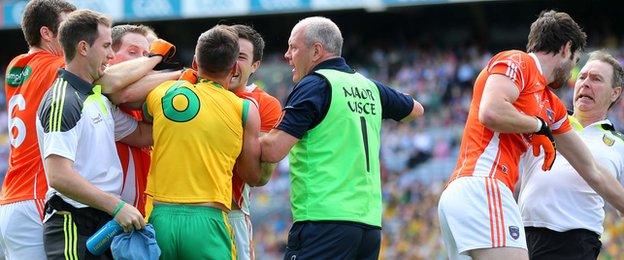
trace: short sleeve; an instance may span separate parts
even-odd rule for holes
[[[620,161],[618,166],[615,170],[615,173],[618,180],[621,185],[624,186],[624,151],[621,151],[620,149]]]
[[[300,81],[298,85],[293,90],[289,96],[284,108],[284,114],[279,124],[276,128],[285,132],[296,138],[301,139],[306,132],[319,124],[326,114],[329,106],[329,100],[331,96],[331,89],[325,79],[315,74],[311,74]]]
[[[138,123],[134,118],[127,114],[123,112],[117,107],[113,107],[112,111],[113,119],[115,123],[115,140],[118,141],[129,135],[135,131],[138,125]]]
[[[491,74],[498,74],[506,76],[511,80],[512,80],[520,92],[526,87],[525,82],[529,82],[527,77],[529,76],[528,65],[527,59],[532,59],[528,54],[519,52],[514,54],[508,54],[502,53],[495,56],[490,61],[488,67],[488,72]]]
[[[79,139],[81,131],[80,132],[81,123],[72,128],[63,132],[59,131],[49,132],[45,132],[41,131],[43,144],[41,145],[42,149],[42,158],[44,159],[53,154],[58,155],[71,160],[75,162],[76,153]]]
[[[84,123],[82,116],[82,104],[80,94],[72,89],[67,90],[68,86],[62,86],[57,84],[50,89],[43,98],[37,113],[37,131],[41,138],[42,156],[43,160],[50,155],[55,154],[67,158],[73,161],[76,155],[77,147]],[[65,95],[58,95],[54,93],[63,93],[64,91]]]
[[[573,129],[569,121],[566,108],[562,101],[554,94],[551,93],[550,97],[552,101],[551,104],[553,116],[553,122],[550,127],[554,135],[555,134],[563,134]],[[551,113],[548,110],[547,113]]]
[[[392,119],[396,121],[399,121],[409,115],[413,109],[414,101],[412,97],[406,94],[400,92],[377,81],[373,80],[377,87],[379,91],[382,108],[382,119]]]
[[[265,96],[261,100],[260,106],[261,132],[268,132],[277,125],[279,121],[282,114],[282,108],[280,102],[274,97],[267,94],[262,94]]]

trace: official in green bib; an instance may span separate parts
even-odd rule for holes
[[[293,68],[293,81],[296,85],[287,99],[282,120],[271,132],[261,138],[263,161],[278,162],[289,154],[291,191],[290,198],[294,222],[290,231],[285,259],[378,259],[381,239],[382,199],[379,163],[381,119],[404,120],[418,117],[423,114],[423,107],[412,98],[378,82],[367,78],[351,69],[341,56],[343,38],[337,25],[325,17],[309,17],[296,24],[291,32],[285,57]]]

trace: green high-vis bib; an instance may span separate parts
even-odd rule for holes
[[[323,69],[315,72],[326,78],[331,88],[331,99],[328,111],[324,119],[314,128],[308,131],[295,145],[289,153],[291,190],[290,195],[292,209],[295,222],[309,220],[328,220],[351,221],[381,227],[382,203],[379,156],[380,150],[380,135],[382,110],[379,91],[375,83],[358,73],[351,74],[334,70]]]

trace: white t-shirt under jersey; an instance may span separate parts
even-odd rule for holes
[[[604,232],[603,221],[605,216],[604,207],[604,201],[582,178],[559,152],[551,170],[547,172],[540,170],[543,163],[543,152],[539,157],[535,157],[529,152],[528,155],[522,158],[520,171],[521,187],[518,200],[524,225],[530,227],[540,227],[562,232],[574,229],[585,229],[595,232],[600,235]],[[622,134],[614,131],[611,123],[608,119],[596,122],[583,128],[574,117],[570,117],[570,122],[576,132],[586,144],[599,165],[605,168],[618,179],[620,183],[624,183],[624,142],[622,138]]]

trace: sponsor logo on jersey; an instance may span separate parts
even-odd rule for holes
[[[17,87],[23,84],[29,77],[32,73],[32,69],[29,65],[25,67],[13,67],[9,69],[6,75],[6,84],[13,87]]]

